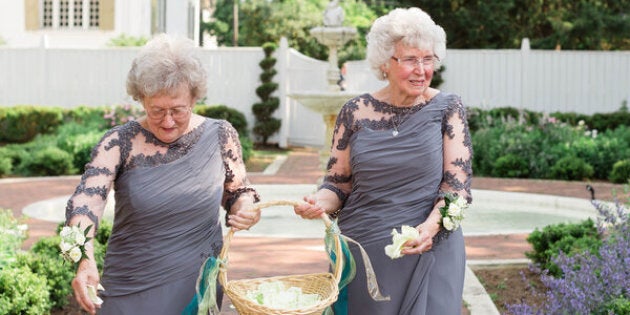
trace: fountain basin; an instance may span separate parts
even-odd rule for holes
[[[541,229],[550,224],[567,223],[577,223],[588,218],[595,220],[599,215],[588,199],[573,198],[556,196],[524,193],[481,190],[472,190],[474,200],[467,212],[466,218],[462,224],[465,236],[474,236],[502,234],[529,234],[536,228]],[[321,238],[323,230],[320,220],[305,220],[296,215],[290,207],[285,206],[269,207],[262,212],[263,219],[247,234],[254,236],[296,237]],[[26,206],[22,211],[26,216],[52,222],[63,222],[68,195],[41,201]],[[302,196],[311,194],[317,190],[318,185],[308,184],[285,184],[281,185],[254,185],[257,191],[268,200],[286,199],[293,200],[301,200]],[[114,210],[113,191],[109,197],[103,218],[109,221],[113,220]],[[222,221],[224,216],[220,215]]]
[[[355,97],[362,93],[359,92],[345,91],[330,92],[306,91],[304,92],[295,92],[288,95],[290,97],[303,105],[313,111],[325,115],[337,115],[342,106],[350,99]]]
[[[357,30],[353,27],[345,27],[341,26],[337,27],[326,26],[324,27],[315,27],[310,30],[310,34],[317,39],[318,42],[326,46],[340,47],[357,36]]]

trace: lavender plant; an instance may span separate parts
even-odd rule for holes
[[[630,307],[630,232],[628,207],[616,198],[613,204],[593,199],[592,203],[601,216],[598,220],[598,231],[605,241],[596,253],[585,252],[569,256],[565,253],[561,253],[553,259],[554,263],[562,269],[562,277],[551,276],[547,270],[541,271],[541,279],[547,291],[533,293],[543,296],[545,301],[543,305],[529,305],[525,303],[511,305],[507,305],[507,313],[517,315],[546,314],[626,314]]]

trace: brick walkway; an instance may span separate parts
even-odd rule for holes
[[[521,179],[504,179],[475,177],[473,181],[473,189],[494,190],[502,191],[535,193],[580,198],[590,198],[590,192],[586,190],[586,185],[590,184],[594,188],[598,199],[612,200],[613,190],[623,191],[623,185],[614,185],[609,183],[595,182],[594,183]],[[16,217],[21,216],[21,209],[34,202],[47,199],[71,194],[79,181],[78,176],[30,179],[8,179],[0,180],[0,208],[11,209]],[[317,152],[312,149],[297,148],[292,150],[290,155],[274,175],[265,175],[261,173],[250,173],[249,178],[253,184],[316,184],[324,172],[318,167],[319,159]],[[499,259],[524,258],[523,251],[530,249],[525,241],[526,235],[503,235],[499,236],[472,236],[466,238],[468,259]],[[36,219],[28,218],[26,222],[29,226],[29,238],[23,246],[28,249],[39,237],[52,235],[57,224]],[[236,237],[235,244],[240,241]]]
[[[262,237],[249,237],[236,233],[230,249],[230,267],[228,271],[228,279],[254,278],[289,274],[322,272],[327,269],[327,262],[323,252],[323,240],[313,239],[293,239]],[[598,199],[612,200],[613,189],[623,192],[623,185],[614,185],[607,183],[595,183],[517,179],[473,178],[473,189],[535,193],[580,198],[590,198],[590,192],[585,189],[589,183],[595,190]],[[21,217],[21,209],[34,202],[51,198],[70,195],[80,180],[78,176],[30,179],[0,179],[0,208],[11,209],[16,217]],[[324,173],[319,167],[318,153],[311,149],[296,148],[292,150],[289,156],[275,174],[250,173],[249,178],[253,184],[315,184]],[[467,255],[468,260],[496,260],[525,258],[524,252],[531,249],[526,240],[527,234],[472,236],[465,238]],[[26,250],[40,237],[53,235],[57,224],[28,217],[26,221],[29,227],[29,237],[23,246]]]

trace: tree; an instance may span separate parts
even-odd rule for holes
[[[272,117],[273,113],[279,106],[279,99],[270,95],[278,88],[278,84],[272,81],[277,72],[274,68],[277,59],[271,56],[277,47],[274,43],[265,43],[262,47],[266,57],[258,64],[263,70],[260,76],[261,85],[256,89],[256,93],[262,101],[253,105],[252,110],[256,118],[256,122],[253,128],[253,132],[262,140],[262,145],[267,145],[268,138],[279,130],[281,126],[281,122],[279,119]]]
[[[504,48],[519,48],[522,38],[529,37],[532,48],[543,49],[552,49],[556,48],[582,50],[630,50],[630,40],[627,35],[630,31],[630,0],[547,0],[543,1],[509,0],[496,1],[442,0],[400,0],[396,6],[418,6],[429,13],[446,31],[449,48],[469,49]]]
[[[557,0],[540,6],[535,22],[539,27],[540,32],[533,33],[533,36],[529,36],[532,41],[532,47],[551,49],[558,47],[563,49],[586,50],[625,50],[630,49],[630,40],[627,35],[630,31],[630,18],[628,14],[630,10],[630,1],[609,1],[593,0],[565,1]]]
[[[281,37],[287,37],[289,46],[310,57],[321,60],[327,60],[328,53],[325,47],[317,42],[309,33],[311,28],[323,25],[323,12],[329,0],[291,0],[277,1],[255,0],[247,0],[240,2],[238,15],[239,19],[239,46],[260,46],[267,42],[278,43]],[[341,3],[345,13],[345,19],[344,24],[356,27],[359,35],[356,39],[346,44],[338,53],[338,57],[340,64],[348,60],[359,60],[365,57],[365,35],[371,24],[377,16],[376,12],[364,2],[355,0],[346,0]],[[203,25],[204,30],[217,37],[218,44],[228,46],[232,45],[233,30],[231,26],[233,22],[232,0],[218,0],[214,14],[215,21]]]

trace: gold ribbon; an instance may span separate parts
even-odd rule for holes
[[[344,240],[347,242],[350,242],[358,246],[364,263],[366,275],[367,289],[371,297],[376,301],[389,301],[390,297],[388,296],[386,297],[382,295],[379,289],[377,278],[370,260],[369,256],[360,243],[342,234],[341,233],[336,220],[335,220],[328,230],[330,233],[337,234]],[[344,254],[342,253],[337,253],[337,258]],[[352,264],[352,268],[355,268],[354,264]],[[355,269],[350,272],[354,273]],[[349,247],[348,250],[350,252]]]
[[[344,235],[340,234],[341,237],[347,241],[351,242],[358,246],[361,252],[362,258],[364,262],[366,275],[367,284],[367,288],[370,295],[375,301],[389,301],[391,296],[383,296],[379,289],[377,278],[367,252],[364,249],[358,242]]]

